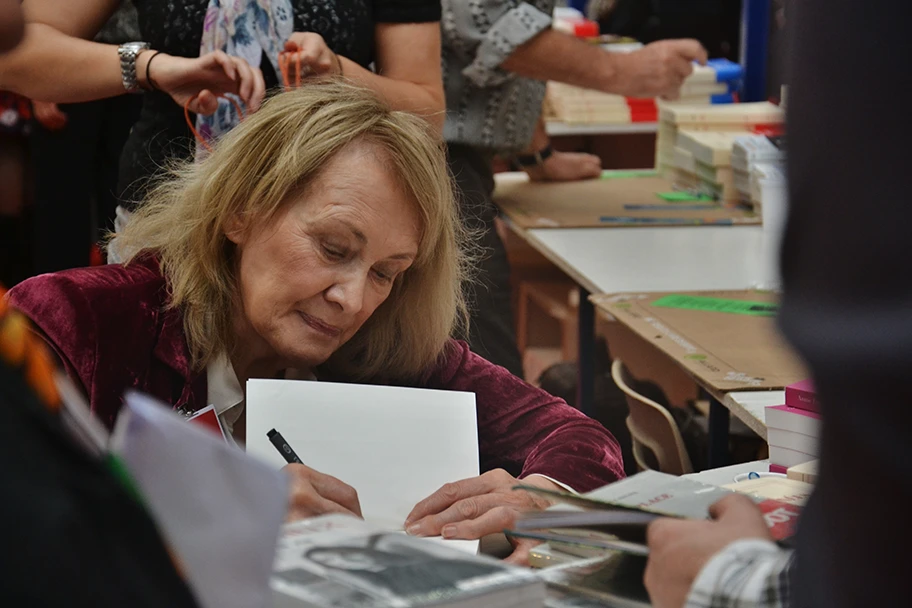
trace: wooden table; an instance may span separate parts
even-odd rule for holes
[[[649,291],[742,289],[775,285],[778,280],[777,266],[761,226],[749,225],[721,226],[685,226],[604,228],[522,228],[505,217],[507,226],[518,236],[572,278],[579,285],[578,337],[579,393],[577,403],[584,412],[591,413],[594,385],[594,368],[593,364],[595,311],[588,298],[591,294]],[[512,183],[524,178],[514,173],[503,173],[496,176],[497,184]]]
[[[801,361],[780,335],[776,326],[775,317],[778,297],[772,292],[740,290],[669,294],[665,293],[633,293],[595,296],[591,298],[597,309],[622,324],[670,358],[692,376],[711,398],[710,417],[710,466],[723,465],[727,446],[728,414],[732,413],[762,437],[766,439],[765,407],[784,403],[784,387],[805,378],[808,374]]]

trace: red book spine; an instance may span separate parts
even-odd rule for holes
[[[812,412],[819,413],[820,411],[816,394],[811,388],[799,385],[786,386],[785,395],[785,404],[790,407]]]

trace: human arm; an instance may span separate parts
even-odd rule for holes
[[[481,467],[486,473],[479,477],[446,486],[416,507],[409,519],[410,525],[424,519],[420,535],[438,535],[447,524],[455,524],[457,538],[475,538],[510,527],[521,509],[542,509],[549,503],[531,499],[532,494],[511,491],[517,480],[554,489],[552,479],[580,492],[603,486],[624,476],[620,450],[616,441],[602,426],[560,400],[524,382],[507,371],[472,353],[464,342],[451,341],[445,356],[424,385],[430,388],[473,392],[476,396]]]
[[[88,41],[97,33],[119,4],[116,0],[27,0],[23,3],[27,23],[24,41],[15,51],[0,58],[0,88],[11,90],[33,99],[63,103],[76,103],[124,94],[117,46]],[[258,108],[265,91],[259,68],[253,68],[238,58],[230,58],[222,53],[210,53],[203,57],[187,58],[161,54],[156,57],[149,73],[156,86],[170,94],[180,106],[199,92],[199,97],[191,106],[191,110],[205,113],[214,111],[216,105],[215,94],[237,93],[251,109]],[[147,89],[154,86],[146,80],[146,65],[154,53],[145,50],[137,56],[136,71],[140,86]]]
[[[508,72],[539,80],[553,80],[591,89],[630,96],[675,96],[682,81],[692,70],[691,61],[705,61],[707,55],[699,43],[693,40],[663,41],[651,44],[642,50],[628,54],[610,53],[577,38],[551,29],[551,16],[528,3],[506,0],[486,3],[482,6],[456,0],[445,0],[444,36],[447,48],[467,55],[469,66],[462,72],[475,86],[484,87],[502,82]]]
[[[440,31],[438,22],[423,23],[378,23],[375,27],[376,65],[377,73],[367,70],[352,60],[332,52],[319,34],[308,32],[295,32],[289,40],[285,51],[297,52],[303,69],[314,75],[340,74],[349,80],[373,90],[395,109],[411,112],[424,117],[440,129],[445,118],[443,89],[440,62]]]
[[[793,563],[793,551],[781,548],[773,543],[762,513],[748,497],[735,494],[716,503],[709,509],[714,521],[660,519],[649,525],[647,536],[650,553],[644,578],[645,584],[655,608],[711,608],[724,605],[733,608],[786,608],[789,604],[789,570]]]
[[[524,166],[523,169],[532,181],[571,181],[595,178],[601,174],[602,165],[599,157],[591,154],[574,152],[566,152],[554,150],[550,155],[539,164]],[[532,142],[526,151],[522,155],[532,155],[549,147],[551,142],[547,134],[544,120],[540,117],[537,123]]]

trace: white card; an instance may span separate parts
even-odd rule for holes
[[[290,380],[250,380],[247,384],[247,421],[246,444],[248,452],[279,468],[287,463],[267,438],[267,432],[275,427],[307,467],[338,478],[357,490],[365,520],[384,529],[401,529],[406,517],[415,505],[446,483],[477,476],[479,472],[478,440],[474,393],[465,392]],[[463,547],[472,550],[478,545],[474,542]]]

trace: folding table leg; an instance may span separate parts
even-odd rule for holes
[[[730,411],[721,403],[710,395],[709,430],[708,461],[709,468],[717,468],[728,465],[729,430],[730,418]]]
[[[589,300],[590,292],[580,285],[579,289],[578,322],[578,371],[577,406],[584,414],[593,415],[593,410],[595,375],[595,336],[595,313],[594,306]]]

